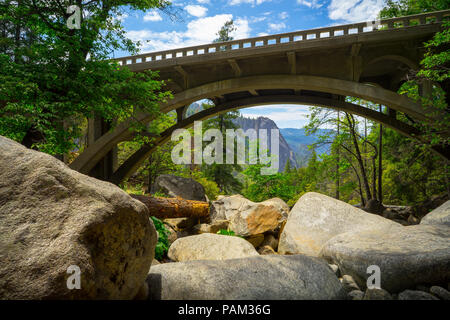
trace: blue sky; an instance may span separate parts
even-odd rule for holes
[[[172,6],[179,19],[174,20],[161,10],[152,10],[145,12],[136,12],[130,11],[120,17],[127,33],[128,37],[135,41],[139,40],[142,44],[140,48],[141,53],[205,44],[213,41],[217,36],[217,32],[226,21],[233,19],[237,28],[232,37],[237,39],[323,27],[338,24],[367,21],[375,19],[383,4],[383,0],[234,0],[172,0]],[[267,116],[276,122],[279,127],[290,127],[301,128],[306,122],[305,115],[309,112],[306,106],[278,105],[247,108],[240,112],[247,116]],[[115,57],[123,56],[128,54],[121,52],[116,52]]]

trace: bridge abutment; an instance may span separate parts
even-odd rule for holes
[[[109,180],[118,166],[118,149],[116,145],[115,147],[110,150],[105,157],[103,157],[90,171],[88,175],[101,180]],[[88,147],[92,145],[102,136],[111,129],[111,125],[106,121],[102,118],[98,117],[93,118],[88,120]]]

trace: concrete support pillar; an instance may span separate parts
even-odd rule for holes
[[[395,119],[397,119],[397,111],[394,109],[389,108],[391,107],[387,107],[387,115],[392,118]]]
[[[419,84],[419,95],[424,98],[431,97],[432,93],[432,82],[429,80],[424,80],[423,82]]]
[[[184,114],[186,106],[182,106],[184,107],[180,107],[176,109],[177,117],[177,123],[179,123],[183,120],[184,116]]]
[[[108,180],[112,175],[118,166],[118,150],[115,146],[104,158],[100,160],[90,172],[89,175],[98,179],[103,180]],[[88,120],[88,146],[91,145],[103,135],[110,129],[110,124],[103,119],[98,117]]]

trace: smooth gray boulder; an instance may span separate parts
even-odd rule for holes
[[[323,260],[305,255],[280,256],[275,255],[265,255],[267,256],[252,257],[219,261],[197,261],[170,263],[153,266],[147,278],[150,290],[150,299],[159,300],[280,300],[322,299],[326,300],[333,299],[347,299],[346,293],[338,279],[333,272]]]
[[[393,300],[393,298],[390,293],[383,289],[371,288],[373,289],[366,289],[364,296],[362,300]]]
[[[398,294],[398,300],[440,300],[431,294],[421,291],[415,290],[406,290]]]
[[[380,266],[382,288],[394,293],[409,288],[415,287],[420,284],[447,283],[450,279],[450,228],[443,226],[414,225],[400,228],[394,228],[387,232],[383,229],[344,233],[331,239],[322,248],[320,255],[331,263],[337,264],[342,273],[351,275],[361,288],[365,287],[368,276],[367,269],[370,265]]]
[[[131,197],[115,185],[86,176],[70,169],[62,162],[49,155],[28,149],[9,139],[0,136],[0,299],[133,299],[143,284],[154,256],[157,234],[145,205]],[[67,281],[71,275],[67,271],[70,266],[78,266],[80,270],[81,289],[68,290]],[[76,267],[71,267],[72,273],[76,271]]]
[[[450,200],[446,201],[446,202],[423,217],[420,223],[420,224],[425,225],[446,225],[450,227]]]
[[[181,261],[202,260],[220,260],[240,258],[259,255],[251,243],[239,237],[233,236],[205,233],[204,234],[189,236],[177,239],[170,247],[168,252],[168,256],[171,260],[181,262]]]
[[[439,286],[432,286],[430,289],[430,293],[431,293],[443,300],[450,300],[450,292],[444,288]]]
[[[174,197],[180,197],[188,200],[207,201],[204,187],[196,181],[190,178],[186,178],[168,174],[164,174],[158,176],[152,186],[150,191],[152,194],[156,192],[161,192],[169,196]]]
[[[368,213],[351,205],[319,193],[312,192],[308,192],[300,198],[290,212],[287,222],[280,237],[278,248],[279,254],[291,254],[302,253],[314,256],[318,255],[322,247],[327,241],[336,236],[345,232],[372,229],[382,229],[386,230],[395,227],[401,227],[401,225],[380,216]]]
[[[230,196],[219,196],[217,200],[212,202],[211,207],[211,221],[224,220],[229,220],[229,229],[233,231],[238,235],[246,237],[253,235],[260,234],[270,231],[277,230],[287,218],[289,213],[289,207],[284,201],[278,198],[273,198],[259,203],[250,201],[241,195],[234,195]]]

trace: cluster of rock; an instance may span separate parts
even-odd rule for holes
[[[170,231],[169,240],[171,245],[168,256],[172,261],[187,261],[187,253],[199,258],[198,253],[190,252],[186,249],[191,243],[198,248],[204,245],[213,247],[216,242],[218,247],[228,248],[228,255],[212,249],[208,249],[211,254],[217,253],[229,257],[242,257],[242,252],[253,252],[257,254],[275,254],[278,247],[278,240],[280,231],[287,219],[289,211],[289,207],[283,200],[276,198],[257,203],[251,201],[240,195],[219,196],[218,200],[211,202],[211,213],[210,218],[202,222],[195,218],[187,218],[165,219],[166,228]],[[237,237],[231,240],[227,237],[221,237],[216,234],[221,230],[232,231]],[[207,255],[202,254],[203,259],[208,259]],[[222,240],[227,243],[219,244]],[[179,260],[181,256],[184,256],[183,260]],[[196,260],[201,258],[191,259]]]
[[[169,263],[158,263],[154,258],[157,234],[147,208],[114,185],[79,174],[51,156],[27,149],[11,140],[0,137],[0,299],[281,299],[450,299],[450,200],[425,216],[419,224],[406,226],[318,193],[308,193],[301,197],[290,212],[286,203],[277,198],[255,203],[239,195],[223,196],[211,203],[211,217],[202,221],[192,218],[166,219],[165,223],[170,230]],[[367,288],[368,269],[371,265],[380,268],[381,288]],[[80,287],[75,289],[69,285],[73,266],[80,270]],[[167,192],[183,185],[166,176],[164,184]],[[193,194],[186,193],[183,186],[185,198],[204,197],[201,187]],[[216,234],[223,229],[234,232],[235,236]]]
[[[346,292],[346,297],[352,299],[447,299],[450,279],[450,200],[428,214],[419,225],[406,226],[381,216],[368,213],[351,205],[320,194],[311,192],[303,195],[290,212],[281,199],[273,199],[259,203],[252,202],[239,195],[221,197],[212,203],[211,222],[193,226],[191,230],[198,231],[199,235],[190,235],[178,239],[170,246],[168,257],[177,263],[162,265],[150,272],[148,283],[161,289],[152,298],[170,298],[168,292],[176,292],[171,289],[164,292],[164,283],[169,288],[182,279],[170,279],[171,272],[166,271],[188,268],[187,261],[197,261],[195,266],[202,270],[200,277],[209,277],[206,273],[221,267],[225,259],[232,259],[233,263],[245,265],[259,254],[271,253],[278,259],[294,256],[303,256],[316,257],[317,261],[326,261]],[[381,273],[381,288],[367,288],[368,267],[373,265],[378,266]],[[232,230],[242,238],[207,233],[224,227],[228,224],[228,230]],[[206,293],[197,287],[196,298],[208,298]],[[213,278],[220,282],[234,283],[232,277],[226,280]],[[196,290],[191,287],[178,290],[191,293]],[[178,293],[171,298],[182,299],[188,297]],[[155,285],[156,278],[162,281],[163,288]],[[340,298],[339,294],[331,294],[328,298]],[[286,289],[293,290],[286,282]],[[273,208],[263,208],[268,205]]]

